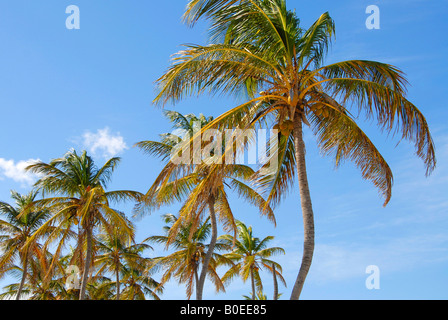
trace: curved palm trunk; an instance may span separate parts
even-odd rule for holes
[[[255,283],[254,276],[253,267],[251,267],[251,278],[252,294],[252,300],[256,300]]]
[[[21,282],[19,286],[16,298],[16,300],[20,300],[21,295],[22,293],[26,278],[27,274],[28,260],[28,251],[26,251],[23,264],[23,270]]]
[[[87,248],[86,253],[86,257],[84,267],[82,280],[80,292],[79,300],[85,300],[85,296],[87,283],[88,281],[90,268],[92,253],[92,244],[93,232],[90,227],[86,232]]]
[[[273,300],[278,300],[278,283],[277,278],[275,265],[273,263],[272,267],[273,271],[273,275],[274,291],[274,295]]]
[[[314,252],[315,244],[314,212],[313,214],[312,204],[308,182],[305,157],[305,146],[303,138],[303,134],[302,121],[299,116],[299,120],[294,121],[294,137],[295,153],[297,165],[298,177],[304,228],[304,248],[301,267],[291,295],[291,300],[299,300],[307,276],[311,266]]]
[[[202,300],[203,290],[209,265],[217,240],[217,228],[216,213],[214,207],[215,201],[212,195],[209,202],[210,219],[212,228],[212,233],[211,240],[208,251],[204,259],[200,277],[197,288],[196,296],[197,300]]]

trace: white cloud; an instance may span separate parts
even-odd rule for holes
[[[83,136],[83,144],[91,153],[95,154],[108,158],[116,156],[121,153],[128,148],[128,147],[120,133],[115,134],[110,132],[110,129],[107,127],[103,129],[99,129],[96,133],[86,132]]]
[[[30,165],[40,161],[40,160],[31,159],[29,160],[16,162],[13,160],[7,160],[3,158],[0,158],[0,179],[5,179],[3,178],[11,179],[16,182],[22,184],[22,186],[29,186],[33,184],[36,180],[37,176],[29,172],[26,172],[24,169]]]

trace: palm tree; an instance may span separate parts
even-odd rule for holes
[[[209,154],[203,153],[198,156],[194,151],[196,142],[190,143],[189,137],[194,136],[199,129],[214,119],[202,116],[198,117],[191,115],[185,116],[173,111],[169,111],[164,114],[173,122],[176,130],[182,129],[180,133],[163,134],[161,142],[153,141],[144,141],[137,144],[139,148],[151,155],[160,157],[167,162],[158,177],[145,196],[139,209],[153,210],[178,201],[185,201],[179,213],[179,218],[170,230],[169,242],[173,242],[180,227],[184,223],[192,223],[191,233],[197,230],[198,224],[204,214],[208,209],[212,230],[211,240],[203,262],[196,293],[197,300],[202,300],[202,293],[208,270],[210,260],[217,241],[217,219],[221,222],[226,231],[236,231],[235,221],[229,203],[227,193],[228,189],[235,191],[241,198],[258,207],[261,213],[275,222],[273,212],[266,204],[262,196],[249,185],[243,182],[255,174],[254,170],[250,166],[236,164],[214,163],[209,156],[214,157],[223,146],[219,145],[219,141],[202,141],[199,150],[210,150]],[[197,161],[181,163],[172,160],[174,155],[185,152]],[[214,147],[210,149],[210,144],[215,143]]]
[[[16,299],[20,300],[27,276],[28,269],[31,256],[36,254],[40,246],[36,241],[31,242],[29,246],[25,246],[35,232],[49,217],[49,212],[37,206],[32,205],[36,198],[37,193],[33,191],[24,196],[15,191],[11,191],[11,198],[16,201],[14,206],[4,202],[0,202],[0,214],[4,215],[7,220],[0,220],[0,248],[3,252],[0,262],[0,279],[13,264],[13,261],[18,257],[20,261],[22,273],[20,285],[18,286]]]
[[[52,253],[48,252],[46,248],[42,248],[42,250],[37,250],[37,253],[34,259],[30,259],[30,274],[28,286],[30,293],[29,300],[56,300],[60,299],[66,295],[66,292],[64,279],[66,278],[65,271],[59,263],[54,268],[52,264],[54,257]]]
[[[165,235],[161,236],[152,236],[144,240],[152,243],[163,244],[168,248],[172,248],[174,252],[164,257],[155,258],[153,268],[161,268],[165,269],[161,282],[161,286],[174,277],[180,283],[185,283],[187,299],[190,299],[193,293],[193,288],[196,284],[196,292],[200,290],[199,283],[199,266],[205,263],[205,259],[209,245],[205,244],[210,235],[212,226],[209,217],[194,230],[191,236],[193,224],[182,224],[173,242],[171,241],[169,236],[171,228],[175,225],[179,218],[171,214],[167,214],[163,216],[164,221],[167,225],[164,227]],[[213,251],[213,254],[209,262],[208,271],[209,278],[215,286],[217,292],[225,291],[224,286],[216,271],[216,266],[231,263],[229,260]],[[227,250],[230,248],[218,240],[215,245],[215,251]]]
[[[112,234],[108,233],[102,234],[98,236],[98,241],[97,246],[99,253],[95,259],[95,265],[99,268],[97,275],[101,274],[104,272],[110,272],[115,275],[116,291],[116,300],[120,300],[120,272],[122,272],[125,267],[132,267],[137,270],[140,267],[145,268],[148,262],[147,259],[142,257],[141,255],[144,250],[152,248],[148,245],[143,243],[141,244],[132,243],[132,238],[125,234],[123,234],[117,227]]]
[[[28,300],[59,300],[67,297],[67,292],[64,287],[65,283],[64,281],[65,277],[64,270],[59,263],[56,268],[50,268],[53,259],[53,255],[40,246],[36,246],[33,254],[28,257],[26,277],[27,281],[24,283],[13,283],[4,288],[5,292],[0,295],[0,299],[7,299],[19,296],[20,291],[20,297],[26,296]],[[11,274],[23,277],[24,269],[18,266],[11,267]]]
[[[86,296],[88,300],[114,300],[114,292],[116,292],[116,282],[112,281],[107,277],[95,276],[88,284],[86,288]]]
[[[163,285],[152,278],[151,270],[147,269],[143,270],[139,267],[136,268],[131,266],[124,266],[122,273],[123,274],[122,283],[124,284],[125,288],[121,294],[124,300],[146,300],[146,295],[155,300],[160,300],[159,294],[163,294]]]
[[[271,235],[261,240],[253,235],[252,227],[247,227],[243,222],[237,222],[239,229],[237,238],[230,235],[226,235],[219,237],[230,246],[234,245],[235,249],[231,253],[225,254],[225,257],[236,263],[225,274],[222,279],[224,283],[231,281],[234,277],[239,275],[245,283],[250,276],[252,291],[252,299],[255,300],[257,296],[257,292],[263,292],[263,287],[260,275],[260,271],[264,268],[275,275],[286,285],[285,281],[281,274],[281,266],[277,263],[268,259],[270,257],[277,254],[285,253],[284,249],[277,247],[268,248],[268,243],[274,239]]]
[[[368,119],[375,119],[379,128],[387,133],[399,134],[402,139],[414,142],[417,156],[423,159],[428,176],[436,167],[435,148],[426,119],[419,109],[405,98],[407,82],[402,71],[392,65],[374,61],[352,60],[325,65],[324,61],[335,32],[335,25],[329,13],[323,13],[311,27],[303,29],[295,13],[287,9],[285,0],[190,0],[184,18],[191,26],[203,17],[211,21],[209,46],[188,45],[174,57],[172,66],[158,80],[159,92],[154,102],[162,106],[168,103],[176,103],[187,95],[200,94],[204,92],[246,96],[248,101],[226,112],[207,125],[201,130],[235,128],[247,129],[265,124],[280,131],[278,147],[271,155],[279,159],[279,166],[273,174],[266,175],[260,174],[258,181],[265,190],[267,204],[274,208],[292,187],[296,174],[299,184],[304,231],[304,243],[302,264],[290,299],[299,299],[312,262],[315,243],[314,216],[307,174],[303,128],[304,124],[309,127],[317,137],[319,147],[324,155],[333,156],[337,166],[345,160],[352,160],[361,171],[363,178],[372,182],[384,196],[386,207],[392,197],[393,175],[387,162],[369,138],[358,125],[350,111],[363,115]]]
[[[51,224],[58,222],[60,227],[64,226],[68,230],[67,225],[77,225],[79,230],[78,237],[78,251],[82,250],[83,238],[86,243],[85,255],[80,292],[80,300],[84,300],[93,257],[94,234],[96,227],[100,226],[109,233],[118,228],[125,234],[132,235],[133,231],[123,213],[113,209],[109,206],[111,201],[117,202],[127,200],[139,200],[143,195],[135,191],[106,191],[107,185],[110,180],[115,169],[120,162],[120,158],[111,158],[101,168],[97,168],[92,158],[84,150],[80,156],[73,149],[63,157],[52,161],[48,164],[42,162],[29,166],[27,170],[44,176],[34,185],[37,189],[55,196],[39,201],[40,205],[45,205],[56,213],[35,233],[36,236],[45,231]],[[64,243],[61,240],[55,257],[57,257]]]

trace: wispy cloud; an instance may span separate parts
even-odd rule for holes
[[[123,137],[118,133],[112,133],[109,127],[105,127],[107,128],[97,130],[97,132],[93,133],[89,131],[83,135],[83,144],[92,154],[104,157],[105,158],[115,157],[125,151],[128,147]]]
[[[7,160],[3,158],[0,158],[0,180],[6,179],[10,179],[21,184],[24,188],[31,185],[37,180],[37,176],[29,172],[26,172],[25,168],[32,164],[41,161],[39,160],[31,159],[29,160],[16,162],[15,160]]]

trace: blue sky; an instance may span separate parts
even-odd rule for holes
[[[448,44],[446,15],[448,4],[447,0],[381,0],[302,1],[288,0],[288,8],[295,8],[303,27],[308,27],[327,10],[336,22],[336,39],[327,59],[328,63],[351,59],[378,60],[396,65],[405,72],[410,83],[408,97],[427,117],[437,147],[438,169],[427,179],[423,163],[416,158],[411,144],[382,135],[372,123],[359,122],[389,163],[395,175],[394,196],[386,209],[376,189],[368,182],[362,180],[359,171],[349,162],[335,171],[331,160],[320,156],[311,132],[305,132],[310,184],[316,218],[316,251],[313,265],[302,295],[302,299],[446,299],[448,295],[448,140],[446,97]],[[206,25],[199,24],[191,30],[180,22],[186,1],[128,1],[80,0],[10,1],[0,0],[0,115],[0,200],[9,201],[9,190],[27,193],[34,179],[22,170],[30,160],[48,161],[61,156],[71,148],[88,150],[100,165],[108,157],[117,155],[123,158],[110,189],[131,189],[146,192],[161,167],[159,162],[144,155],[132,146],[139,141],[157,139],[159,133],[172,131],[160,109],[150,105],[155,93],[154,81],[168,68],[170,56],[185,43],[206,43]],[[253,226],[257,237],[276,236],[272,244],[286,248],[287,254],[276,258],[283,267],[288,286],[279,288],[288,299],[300,264],[303,235],[297,187],[276,211],[277,227],[260,218],[255,210],[235,198],[233,204],[235,217]],[[215,117],[236,103],[233,99],[203,97],[187,99],[175,106],[166,106],[182,113],[202,113]],[[137,221],[139,240],[162,232],[160,215],[168,212],[176,213],[177,205]],[[204,296],[210,299],[239,299],[250,291],[250,284],[235,280],[225,294],[215,295],[212,288],[206,287]],[[374,4],[381,9],[381,30],[368,30],[365,25],[367,6]],[[382,273],[380,290],[368,290],[365,285],[368,265],[377,265]],[[78,5],[81,16],[81,29],[67,30],[65,8],[70,5]],[[166,285],[164,299],[184,299],[184,290],[178,290],[176,282]],[[271,276],[264,276],[266,295],[272,296]],[[162,248],[155,248],[152,256],[163,254]],[[129,213],[132,206],[124,206]]]

